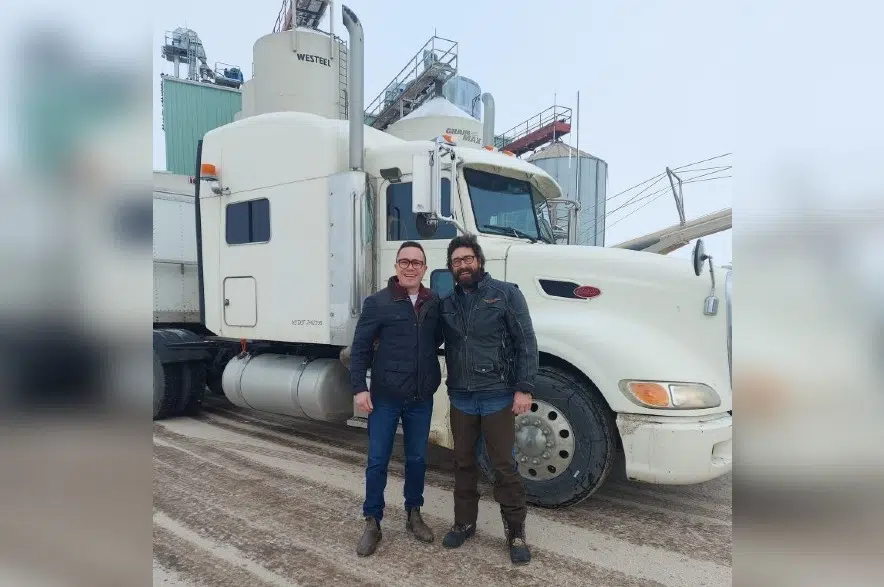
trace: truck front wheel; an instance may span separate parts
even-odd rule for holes
[[[525,482],[528,502],[533,505],[550,508],[568,507],[588,498],[602,485],[610,472],[616,456],[616,427],[612,414],[596,388],[563,369],[541,365],[535,382],[534,401],[528,413],[516,417],[516,441],[514,453],[519,470]],[[483,446],[479,446],[479,465],[485,475],[493,482],[494,474]]]

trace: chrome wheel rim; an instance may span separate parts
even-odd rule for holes
[[[516,430],[515,457],[520,473],[524,478],[539,481],[549,480],[558,477],[566,471],[573,459],[575,445],[573,429],[562,411],[550,404],[541,400],[534,400],[529,412],[516,416],[515,424]]]

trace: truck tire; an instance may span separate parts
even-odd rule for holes
[[[528,504],[546,508],[561,508],[573,505],[588,498],[603,484],[610,472],[616,457],[616,426],[613,415],[596,387],[567,371],[556,367],[540,366],[535,383],[534,401],[530,412],[517,418],[515,455],[525,484]],[[478,450],[480,471],[493,483],[495,478],[489,459],[480,438]]]
[[[202,339],[198,333],[179,328],[155,328],[153,332],[154,354],[154,420],[183,415],[194,415],[200,411],[205,394],[209,367],[213,358],[205,349],[196,348],[178,347],[170,343],[200,343]]]
[[[200,363],[186,363],[181,365],[183,376],[184,391],[179,406],[178,414],[189,416],[197,415],[200,412],[205,394],[207,381],[206,369],[204,365]]]
[[[153,402],[153,420],[158,420],[166,418],[174,414],[176,407],[178,396],[177,383],[173,374],[169,372],[168,365],[163,365],[158,354],[154,350],[153,357],[153,371],[154,379]]]

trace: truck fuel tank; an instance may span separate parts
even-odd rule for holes
[[[353,415],[353,396],[349,382],[349,372],[339,359],[322,358],[311,360],[303,356],[273,354],[236,356],[226,365],[222,378],[223,393],[236,406],[267,412],[328,422],[345,422]]]

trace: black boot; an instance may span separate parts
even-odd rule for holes
[[[368,556],[373,554],[378,544],[382,537],[382,533],[379,524],[375,518],[368,516],[365,519],[365,528],[363,534],[360,539],[357,546],[357,554],[360,556]]]
[[[434,539],[434,535],[432,531],[422,519],[419,508],[413,508],[407,511],[407,516],[406,529],[412,532],[417,539],[423,542],[431,543]]]
[[[455,523],[443,539],[443,546],[450,548],[456,548],[461,546],[466,540],[474,535],[476,530],[476,526],[475,523],[467,524],[459,524]]]
[[[511,562],[515,564],[527,564],[531,559],[531,554],[525,539],[524,523],[509,523],[502,514],[505,535],[510,555]]]
[[[507,538],[511,561],[515,564],[527,564],[531,559],[531,554],[525,539],[524,525],[513,526]]]

